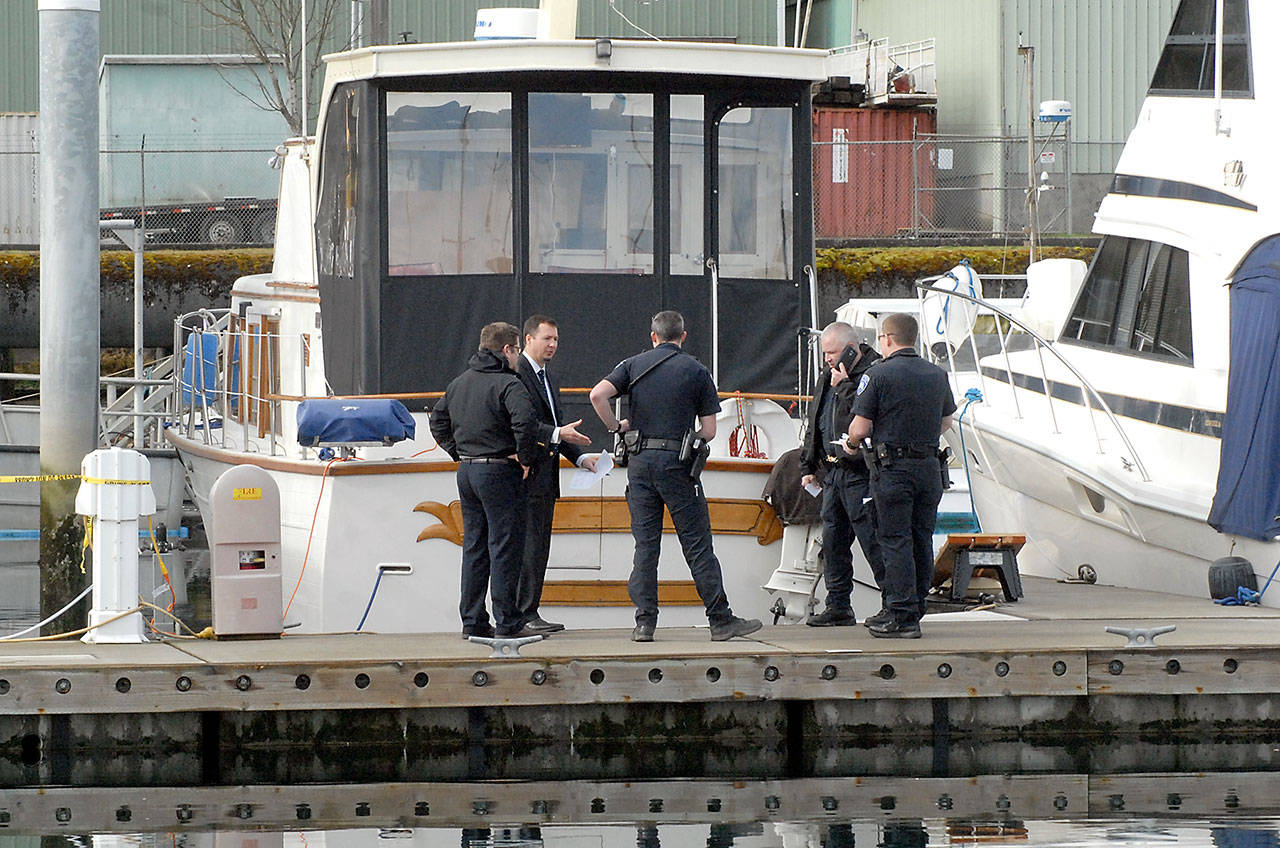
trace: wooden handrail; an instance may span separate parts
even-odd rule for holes
[[[370,399],[395,399],[399,400],[436,399],[443,397],[444,391],[425,392],[364,394],[356,395],[333,395],[337,399],[349,399],[353,400]],[[813,400],[811,395],[758,393],[750,392],[730,392],[722,391],[717,394],[722,399],[739,398],[793,402]],[[299,402],[315,398],[308,396],[300,396],[277,394],[267,394],[265,399],[273,401],[295,401]],[[591,388],[575,387],[560,388],[561,394],[587,394]]]

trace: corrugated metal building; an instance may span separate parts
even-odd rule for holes
[[[1027,122],[1027,82],[1023,60],[1016,51],[1020,43],[1034,47],[1034,100],[1069,100],[1072,104],[1073,171],[1080,172],[1110,172],[1140,107],[1177,5],[1177,0],[856,0],[857,27],[868,33],[898,43],[930,37],[937,37],[938,123],[941,133],[985,135],[1025,135]]]
[[[776,44],[777,34],[777,0],[616,0],[616,12],[608,0],[579,0],[578,33],[583,36],[644,37],[642,31],[662,36],[721,38],[754,44]],[[108,0],[102,3],[100,27],[101,54],[220,54],[241,52],[242,46],[234,32],[203,10],[198,0]],[[0,65],[0,111],[23,112],[38,110],[38,23],[37,0],[3,0],[0,16],[0,54],[6,58]],[[478,7],[538,7],[538,0],[390,0],[388,9],[390,40],[399,41],[403,32],[413,41],[448,41],[472,39]],[[340,2],[337,31],[325,46],[325,51],[341,49],[349,35],[349,3]]]

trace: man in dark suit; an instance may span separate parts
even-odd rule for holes
[[[560,494],[559,456],[563,455],[578,466],[594,470],[595,457],[583,453],[582,446],[590,444],[589,438],[577,431],[582,419],[567,423],[560,401],[558,385],[545,368],[558,349],[558,328],[554,318],[535,314],[526,320],[523,327],[525,347],[518,364],[518,375],[533,398],[538,417],[538,458],[526,481],[527,502],[525,543],[517,603],[527,632],[544,635],[564,630],[563,624],[546,621],[540,616],[539,607],[549,555],[555,502]]]

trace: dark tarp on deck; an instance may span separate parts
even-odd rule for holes
[[[1220,463],[1216,492],[1208,523],[1221,532],[1268,540],[1280,534],[1280,234],[1261,242],[1242,263],[1230,287],[1230,360],[1226,413],[1222,428]]]

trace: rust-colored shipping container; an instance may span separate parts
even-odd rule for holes
[[[896,109],[819,106],[813,110],[813,158],[815,234],[816,238],[855,238],[888,237],[910,234],[916,227],[927,226],[933,215],[935,169],[932,134],[936,133],[936,114],[933,108]]]

